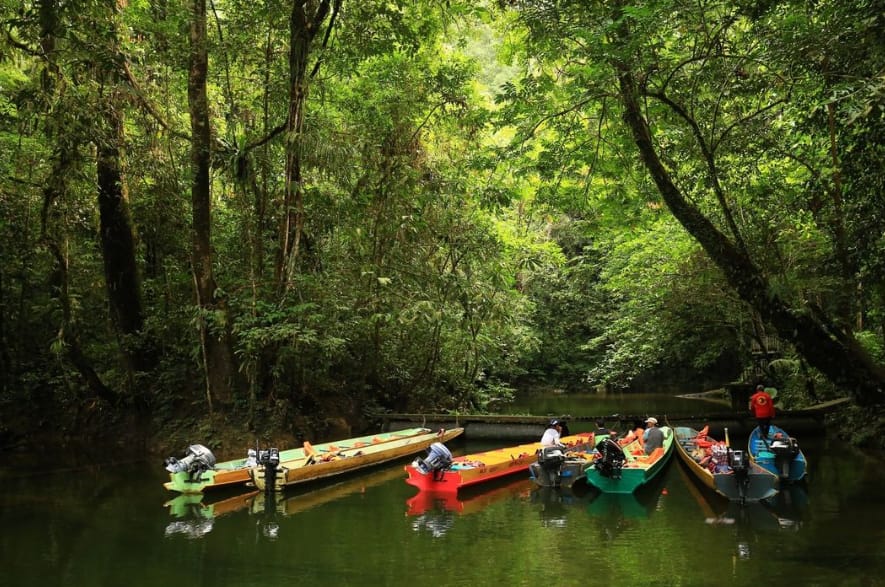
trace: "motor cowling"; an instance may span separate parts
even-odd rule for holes
[[[541,448],[537,454],[539,465],[545,469],[559,469],[566,459],[564,448],[560,446],[551,446]]]
[[[424,475],[433,474],[435,478],[442,475],[452,464],[452,455],[448,448],[442,443],[434,443],[428,449],[428,453],[424,458],[418,457],[413,461],[412,466],[419,470]]]
[[[601,475],[615,479],[620,479],[623,466],[627,458],[618,443],[610,438],[607,438],[602,441],[596,447],[600,454],[594,465]]]
[[[214,455],[205,445],[196,444],[188,447],[186,455],[181,459],[177,459],[173,457],[168,457],[164,462],[166,470],[171,473],[186,472],[193,474],[213,469],[216,463],[216,459]]]
[[[263,467],[264,471],[265,492],[270,493],[276,490],[278,481],[277,468],[280,463],[280,459],[279,448],[271,448],[259,450],[257,454],[257,461],[259,466]]]
[[[737,450],[729,449],[727,459],[728,465],[738,478],[744,478],[748,476],[749,472],[749,464],[746,453],[742,450]]]
[[[794,458],[799,452],[799,448],[797,440],[791,437],[787,437],[783,438],[775,438],[770,445],[771,450],[775,455],[777,457],[785,457]]]
[[[790,474],[790,464],[799,452],[798,442],[794,438],[781,435],[776,437],[770,445],[770,449],[775,457],[775,465],[779,472],[779,476],[784,479],[788,478]]]

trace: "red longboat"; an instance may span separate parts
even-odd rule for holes
[[[427,460],[418,459],[404,468],[408,474],[406,482],[422,490],[440,493],[456,493],[459,489],[528,470],[529,466],[537,460],[537,452],[541,447],[540,441],[516,446],[503,448],[452,458],[445,468],[436,468],[427,465]],[[564,437],[559,441],[569,449],[589,449],[593,447],[594,434],[590,432]],[[431,450],[431,457],[435,456],[433,450],[448,452],[443,446],[441,450],[434,446]]]

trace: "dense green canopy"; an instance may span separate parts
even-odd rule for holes
[[[541,384],[576,390],[700,390],[737,380],[777,385],[786,406],[845,395],[878,413],[885,401],[885,19],[882,1],[526,1],[471,2],[308,0],[290,1],[2,0],[0,10],[0,403],[5,414],[0,439],[10,444],[48,427],[60,433],[125,427],[147,435],[206,413],[300,435],[362,425],[371,412],[481,410],[524,386]]]

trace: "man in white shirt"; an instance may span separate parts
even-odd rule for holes
[[[654,449],[662,447],[664,440],[664,435],[662,430],[657,427],[658,422],[656,418],[650,417],[645,421],[646,425],[646,429],[643,434],[645,451],[647,455],[654,451]]]
[[[540,441],[542,446],[554,446],[560,443],[560,438],[562,429],[562,425],[560,421],[556,419],[550,421],[549,427],[545,431]]]

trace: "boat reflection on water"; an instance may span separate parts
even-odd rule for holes
[[[403,477],[402,465],[394,465],[368,474],[361,472],[349,479],[326,482],[319,481],[306,490],[266,493],[254,489],[232,496],[228,491],[223,495],[217,492],[212,494],[182,494],[164,504],[175,519],[167,525],[166,536],[180,534],[192,538],[200,538],[212,531],[215,520],[221,516],[242,510],[253,516],[261,516],[259,526],[264,537],[273,539],[278,536],[280,529],[279,518],[294,515],[350,495],[364,492],[368,488]]]
[[[595,519],[594,527],[598,530],[599,543],[610,543],[626,535],[639,533],[646,524],[647,519],[658,509],[660,501],[666,495],[664,479],[660,474],[647,484],[640,487],[632,494],[605,493],[593,488],[584,501],[587,513]]]
[[[699,495],[698,498],[705,516],[705,522],[709,525],[736,526],[743,530],[759,532],[782,531],[798,531],[802,525],[803,510],[807,507],[807,494],[804,487],[798,485],[783,490],[771,499],[760,502],[743,504],[719,500],[714,496]]]
[[[807,506],[808,498],[805,486],[801,483],[782,487],[779,493],[771,498],[760,502],[742,504],[726,500],[712,492],[696,485],[683,473],[683,478],[686,486],[699,505],[706,524],[726,527],[734,534],[735,544],[733,562],[749,560],[753,557],[751,545],[757,542],[757,534],[764,533],[786,531],[799,531],[802,525],[802,515]]]
[[[666,493],[665,486],[667,475],[658,475],[632,493],[628,494],[605,493],[594,490],[589,497],[588,512],[595,516],[616,515],[626,518],[648,518],[657,508],[660,500]]]
[[[765,504],[777,517],[779,529],[798,531],[801,527],[804,517],[808,509],[808,498],[807,489],[804,482],[790,484],[783,487],[779,493]]]
[[[478,487],[461,489],[458,493],[422,491],[406,501],[407,510],[406,515],[414,518],[411,523],[415,532],[426,531],[434,537],[441,537],[452,528],[457,517],[478,512],[496,502],[508,499],[528,500],[535,484],[530,479],[521,477],[517,479],[507,479],[486,483]]]
[[[311,485],[311,489],[303,489],[293,486],[294,491],[280,491],[271,493],[259,492],[252,500],[250,506],[250,514],[260,517],[260,528],[262,536],[271,540],[276,539],[279,535],[281,527],[279,522],[281,517],[290,517],[351,495],[364,493],[368,489],[397,479],[401,479],[403,475],[402,465],[385,466],[368,474],[364,472],[354,472],[352,477],[342,480],[325,482],[319,481]]]
[[[567,488],[538,487],[531,493],[531,502],[540,506],[539,511],[542,525],[546,527],[561,528],[566,526],[568,521],[568,508],[573,507],[586,502],[586,496],[590,491],[585,484],[581,486],[575,486],[571,489]]]
[[[190,538],[200,538],[212,530],[216,518],[249,507],[253,499],[259,492],[254,490],[232,496],[228,493],[208,497],[202,494],[181,494],[165,503],[163,507],[168,507],[171,515],[176,519],[167,524],[165,531],[167,537],[180,534]]]
[[[368,489],[396,479],[401,479],[403,475],[402,465],[395,465],[376,470],[370,473],[360,472],[354,472],[353,477],[335,482],[325,482],[319,481],[306,489],[294,487],[289,491],[266,494],[262,492],[255,496],[251,509],[252,514],[268,514],[275,513],[285,516],[291,516],[315,508],[344,497],[364,492]]]
[[[587,509],[591,514],[599,516],[612,515],[619,515],[626,518],[648,518],[655,509],[655,499],[650,499],[640,500],[635,494],[622,494],[600,493],[590,499],[588,504]]]

